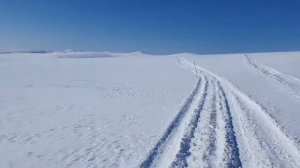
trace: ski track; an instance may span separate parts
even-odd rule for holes
[[[300,167],[300,153],[297,145],[282,131],[280,126],[275,122],[261,106],[225,79],[218,76],[201,67],[195,65],[183,58],[177,58],[178,64],[185,68],[189,68],[199,78],[196,87],[187,99],[177,115],[154,147],[149,153],[145,160],[141,163],[140,167],[220,167]]]
[[[272,68],[262,64],[249,57],[248,55],[245,55],[245,57],[249,65],[250,65],[256,70],[260,72],[264,75],[278,82],[286,88],[296,101],[300,102],[300,79],[297,78],[287,74],[282,73]]]

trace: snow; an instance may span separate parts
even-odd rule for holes
[[[266,111],[286,129],[290,134],[296,138],[300,138],[300,125],[298,124],[300,115],[296,109],[300,109],[300,104],[295,97],[295,93],[288,87],[279,82],[271,76],[267,76],[263,73],[252,66],[245,58],[244,54],[233,54],[231,55],[215,55],[211,56],[209,55],[195,58],[197,64],[226,79],[227,79],[237,87],[243,91],[250,97],[259,103],[263,107],[267,109]],[[257,62],[266,65],[264,66],[281,64],[281,68],[277,68],[278,72],[297,78],[295,74],[299,74],[300,52],[292,52],[288,53],[270,53],[246,54],[251,58]],[[286,68],[290,72],[293,68],[293,73],[287,73],[282,70]],[[187,56],[192,58],[193,60],[195,56]],[[299,84],[298,87],[294,87],[294,90],[300,86]],[[261,59],[264,62],[260,62]],[[286,60],[283,62],[280,60]]]
[[[166,56],[152,56],[141,53],[79,52],[66,52],[36,53],[4,53],[0,55],[0,167],[33,168],[90,167],[198,167],[300,167],[300,115],[297,110],[300,106],[298,95],[300,95],[300,52],[213,55],[177,54]]]

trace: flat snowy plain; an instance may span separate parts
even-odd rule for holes
[[[143,167],[252,167],[300,167],[300,52],[210,55],[179,54],[164,56],[154,56],[138,53],[119,54],[115,53],[80,52],[58,53],[0,53],[0,168],[92,168],[121,167],[128,168]]]

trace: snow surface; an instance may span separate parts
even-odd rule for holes
[[[177,54],[166,56],[151,56],[139,52],[131,53],[67,52],[53,52],[49,53],[0,53],[0,167],[32,168],[90,167],[238,167],[300,167],[300,95],[300,52],[240,54],[214,55]]]

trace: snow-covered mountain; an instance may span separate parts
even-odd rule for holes
[[[155,57],[138,52],[130,53],[69,52],[31,53],[1,53],[0,59],[0,167],[34,168],[89,167],[201,167],[300,167],[300,52],[211,55],[179,54]]]

